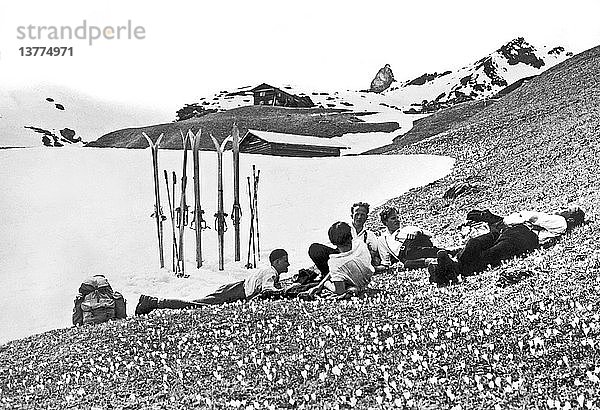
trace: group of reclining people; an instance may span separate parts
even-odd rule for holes
[[[287,272],[289,267],[288,254],[284,249],[274,249],[269,256],[270,266],[252,273],[244,280],[222,286],[214,292],[200,299],[189,301],[174,299],[162,299],[141,294],[135,314],[146,314],[155,309],[184,309],[261,298],[295,297],[311,299],[318,295],[346,298],[365,292],[373,274],[406,269],[427,268],[430,282],[442,286],[459,283],[459,277],[466,277],[483,271],[490,266],[498,266],[503,261],[532,251],[540,247],[551,246],[557,238],[584,222],[585,214],[578,206],[572,206],[550,214],[532,211],[521,211],[505,217],[495,215],[488,210],[473,210],[467,214],[467,221],[461,228],[472,233],[463,248],[446,249],[433,246],[431,233],[415,226],[401,226],[398,211],[393,207],[384,209],[379,215],[385,230],[379,237],[365,226],[369,212],[369,203],[358,202],[351,207],[352,223],[336,222],[328,229],[328,237],[333,247],[316,243],[309,247],[308,254],[315,265],[310,269],[301,269],[291,284],[286,285],[280,279],[281,274]]]

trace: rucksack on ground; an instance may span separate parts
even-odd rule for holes
[[[114,292],[107,279],[102,275],[95,275],[82,283],[79,289],[79,293],[74,301],[73,318],[73,325],[94,324],[102,323],[112,319],[119,319],[126,318],[126,301],[120,292]]]

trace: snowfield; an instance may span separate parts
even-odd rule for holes
[[[311,265],[306,252],[311,242],[327,242],[326,231],[335,220],[349,220],[350,205],[357,200],[377,205],[414,187],[426,184],[447,175],[454,163],[451,158],[435,156],[399,156],[319,158],[287,158],[242,154],[240,163],[242,220],[242,261],[233,261],[233,227],[229,216],[225,242],[225,272],[218,271],[217,242],[213,216],[216,211],[216,153],[201,152],[202,203],[209,229],[203,232],[204,267],[196,270],[194,231],[186,229],[185,252],[187,279],[176,278],[171,271],[171,226],[169,218],[164,223],[165,251],[165,269],[159,269],[155,220],[150,217],[154,202],[153,180],[150,150],[98,149],[66,147],[61,149],[35,148],[0,150],[0,213],[2,220],[0,237],[0,343],[56,328],[70,326],[73,299],[82,280],[89,275],[106,274],[114,289],[123,292],[128,304],[128,314],[132,316],[139,294],[144,293],[165,297],[198,298],[227,282],[243,279],[248,272],[246,268],[249,213],[246,185],[253,163],[260,169],[259,202],[261,264],[267,264],[269,251],[278,247],[286,248],[290,255],[290,273]],[[174,170],[181,176],[182,151],[159,151],[162,210],[168,216],[168,207],[162,169]],[[225,211],[230,215],[233,196],[231,152],[226,152],[224,159],[224,189]],[[191,151],[188,158],[188,204],[193,205]]]

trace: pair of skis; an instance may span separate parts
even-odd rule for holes
[[[218,234],[219,270],[224,270],[224,234],[227,229],[226,219],[227,215],[224,211],[223,196],[223,153],[228,142],[232,141],[233,161],[234,193],[234,200],[231,217],[233,221],[235,240],[234,238],[235,261],[241,260],[240,241],[240,222],[242,213],[239,201],[239,130],[234,122],[232,129],[232,133],[219,144],[217,140],[211,135],[211,138],[217,152],[218,181],[217,190],[217,211],[214,216],[215,218],[215,228]]]
[[[173,171],[173,199],[171,197],[168,174],[164,169],[164,174],[169,204],[169,208],[172,225],[173,241],[173,271],[180,277],[185,276],[184,249],[184,230],[188,223],[188,207],[186,198],[187,178],[187,145],[190,140],[192,148],[194,175],[194,195],[195,199],[194,218],[196,234],[196,259],[198,268],[202,266],[202,255],[201,230],[207,227],[202,217],[203,212],[201,208],[200,193],[199,152],[201,131],[194,135],[190,130],[186,136],[181,133],[183,148],[183,169],[181,181],[180,207],[175,208],[176,175]],[[163,243],[163,230],[162,221],[166,219],[162,212],[160,204],[160,191],[158,181],[158,150],[163,134],[154,142],[144,133],[143,133],[152,151],[155,193],[155,211],[153,215],[157,222],[160,267],[164,268]],[[176,232],[178,228],[179,239],[178,241]]]
[[[249,198],[250,216],[250,223],[247,260],[246,268],[250,269],[257,267],[257,254],[260,262],[260,239],[259,228],[258,205],[258,188],[260,177],[260,170],[256,171],[256,166],[252,165],[252,176],[253,184],[251,184],[251,177],[247,176],[247,185]],[[252,259],[253,263],[251,263],[251,255]]]
[[[154,212],[151,216],[156,220],[158,240],[158,247],[160,268],[164,268],[163,236],[163,222],[166,218],[162,212],[162,208],[160,204],[160,190],[158,172],[158,151],[160,143],[164,135],[162,133],[154,143],[146,133],[142,132],[143,135],[146,139],[151,149],[152,157],[154,182],[155,200]]]

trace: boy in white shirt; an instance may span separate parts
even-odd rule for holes
[[[161,299],[145,295],[141,295],[135,311],[136,315],[146,314],[155,309],[177,309],[196,308],[207,305],[221,304],[250,299],[264,291],[269,291],[275,293],[282,291],[279,281],[280,274],[288,271],[289,264],[287,252],[283,249],[276,249],[269,255],[270,266],[250,274],[245,280],[229,284],[224,285],[212,293],[200,299],[192,301],[187,301],[175,299]]]
[[[342,296],[350,292],[359,293],[365,290],[371,279],[374,272],[374,268],[371,264],[371,255],[365,243],[361,241],[353,241],[351,227],[346,222],[336,222],[329,228],[328,235],[331,243],[335,245],[338,252],[329,256],[328,265],[329,271],[319,283],[314,287],[301,294],[301,297],[310,299],[325,289],[337,295]]]
[[[378,242],[377,237],[374,232],[366,229],[364,225],[367,219],[370,205],[364,202],[357,202],[352,205],[351,210],[351,216],[352,220],[351,227],[351,231],[354,242],[363,242],[367,247],[371,255],[371,262],[373,266],[379,265],[380,261],[378,250]],[[308,252],[309,256],[319,271],[325,276],[329,272],[328,261],[331,255],[340,252],[337,248],[332,247],[318,243],[314,243],[310,245]]]

